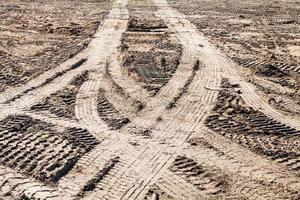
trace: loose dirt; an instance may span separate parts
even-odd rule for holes
[[[296,200],[300,198],[300,88],[299,31],[299,4],[295,1],[222,1],[190,0],[186,1],[170,0],[91,0],[79,1],[63,0],[46,2],[37,0],[17,1],[2,0],[0,4],[0,157],[0,199],[41,199],[134,200],[271,199],[287,199]]]

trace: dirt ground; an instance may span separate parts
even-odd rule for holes
[[[1,66],[0,64],[1,75],[0,80],[1,84],[0,91],[3,91],[8,88],[18,86],[27,82],[38,75],[50,69],[58,66],[59,64],[72,57],[85,48],[108,12],[110,7],[107,1],[102,1],[92,0],[83,2],[62,0],[56,1],[20,1],[2,0],[0,7],[0,23],[1,31],[0,36],[1,40],[0,49]]]
[[[185,14],[192,23],[220,49],[230,58],[238,64],[243,72],[248,81],[255,85],[260,92],[272,106],[289,114],[299,115],[300,108],[299,83],[300,74],[299,35],[299,2],[295,1],[248,1],[244,2],[234,1],[208,1],[197,0],[186,3],[178,1],[169,1],[172,6]]]
[[[208,0],[61,0],[53,1],[31,0],[1,0],[0,6],[0,199],[7,200],[85,199],[90,200],[164,200],[269,199],[300,200],[300,30],[300,2],[291,0],[264,1]]]

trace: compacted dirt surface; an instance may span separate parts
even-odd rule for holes
[[[299,1],[287,0],[272,1],[200,0],[61,0],[53,1],[31,0],[1,0],[0,8],[0,200],[76,200],[80,199],[93,200],[188,200],[243,199],[300,200],[300,7]]]
[[[98,27],[102,22],[109,9],[108,1],[102,1],[90,0],[82,2],[68,1],[34,1],[2,0],[0,7],[0,23],[1,31],[0,35],[1,39],[0,52],[1,64],[0,91],[23,84],[40,74],[55,67],[62,62],[72,57],[85,48]]]

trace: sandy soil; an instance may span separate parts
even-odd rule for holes
[[[139,200],[269,199],[296,200],[300,198],[300,116],[299,17],[299,3],[295,1],[222,1],[190,0],[186,1],[172,0],[91,0],[79,1],[63,0],[46,2],[37,0],[25,1],[0,1],[0,70],[0,194],[0,199],[34,199]]]
[[[299,115],[299,94],[300,58],[298,53],[299,49],[299,4],[295,1],[281,2],[272,1],[268,2],[260,1],[249,1],[245,2],[231,1],[196,1],[188,1],[188,6],[179,1],[169,1],[172,6],[185,14],[194,25],[231,59],[235,61],[237,65],[241,66],[241,70],[248,81],[252,82],[260,93],[271,105],[287,114]]]
[[[1,40],[0,47],[0,53],[1,63],[0,67],[1,75],[0,80],[1,84],[0,91],[23,84],[40,74],[52,68],[56,67],[61,63],[75,55],[87,46],[98,26],[103,20],[109,9],[108,1],[100,1],[92,0],[83,2],[63,0],[49,2],[41,1],[11,1],[2,0],[0,7],[0,27],[1,31],[0,36]]]

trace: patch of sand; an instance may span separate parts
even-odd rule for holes
[[[289,52],[291,55],[300,57],[300,46],[290,46],[286,48],[290,51]]]

